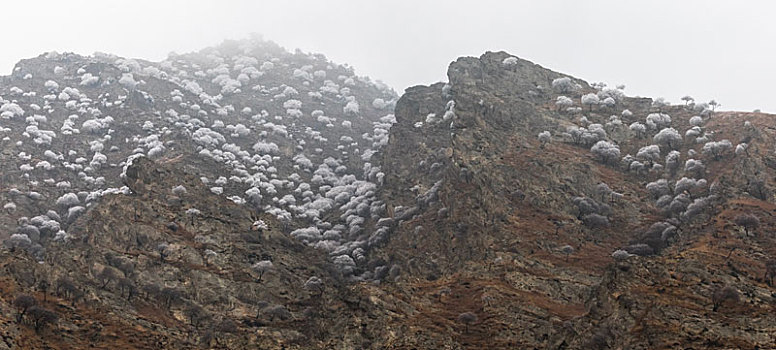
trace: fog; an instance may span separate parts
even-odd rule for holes
[[[591,82],[604,81],[610,85],[625,84],[628,95],[664,97],[673,103],[680,103],[680,97],[690,95],[700,102],[717,99],[725,110],[762,110],[776,113],[776,103],[770,83],[776,79],[776,69],[771,68],[776,59],[776,27],[768,23],[776,8],[776,3],[769,1],[456,1],[188,1],[72,1],[15,1],[4,4],[4,46],[0,53],[0,68],[6,75],[18,60],[53,50],[89,54],[100,51],[128,57],[161,60],[170,52],[195,51],[227,39],[239,39],[256,32],[286,48],[322,53],[336,62],[352,64],[359,74],[382,80],[401,92],[409,86],[444,80],[447,65],[458,56],[501,50]]]

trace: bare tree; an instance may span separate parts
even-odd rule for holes
[[[582,218],[583,223],[588,227],[592,229],[595,229],[609,226],[609,221],[607,217],[599,214],[592,213],[584,216]]]
[[[762,179],[759,178],[749,179],[747,186],[747,190],[752,196],[761,200],[766,200],[770,195],[766,182]]]
[[[565,245],[560,248],[560,251],[566,256],[565,261],[568,262],[569,256],[571,254],[574,252],[574,248],[572,246],[568,245]]]
[[[157,245],[157,250],[159,254],[161,262],[165,262],[165,258],[169,255],[169,245],[166,243],[161,243]]]
[[[693,99],[692,97],[688,95],[681,98],[681,100],[685,102],[685,107],[688,107],[689,104],[694,101],[694,97]]]
[[[468,333],[469,327],[469,325],[475,323],[478,319],[477,315],[471,312],[463,312],[465,313],[461,313],[458,317],[457,320],[465,325],[465,332]]]
[[[117,276],[113,268],[106,266],[105,266],[96,277],[102,283],[100,287],[101,289],[105,289],[109,283],[116,279],[118,277]]]
[[[189,318],[190,323],[194,328],[198,330],[204,321],[210,317],[205,310],[201,306],[194,304],[190,304],[184,311],[185,316]]]
[[[17,317],[17,323],[20,323],[27,312],[30,308],[34,307],[37,303],[36,299],[29,295],[21,295],[15,298],[13,303],[15,307],[19,310]]]
[[[44,303],[47,299],[47,295],[50,287],[50,284],[47,279],[44,278],[39,281],[37,286],[38,290],[42,292],[44,297],[43,299]]]
[[[438,291],[439,300],[441,301],[442,297],[450,295],[452,292],[451,288],[447,287],[441,287]]]
[[[183,293],[179,290],[171,287],[166,287],[160,290],[159,295],[167,308],[169,309],[172,305],[177,303],[181,301],[183,297]]]
[[[776,260],[770,260],[766,262],[765,267],[766,265],[765,279],[767,283],[769,286],[773,286],[774,282],[774,278],[776,277]]]
[[[746,234],[749,235],[751,231],[759,227],[760,223],[759,218],[752,214],[748,213],[746,214],[740,214],[734,218],[734,223],[738,226],[744,228]]]
[[[740,299],[740,294],[738,290],[730,285],[727,285],[714,291],[712,295],[713,311],[717,311],[719,307],[723,305],[726,302],[738,302]]]
[[[215,336],[216,342],[220,344],[220,340],[221,341],[225,334],[231,334],[239,332],[238,325],[232,320],[227,318],[222,320],[214,326]]]
[[[289,320],[292,316],[285,306],[281,305],[273,305],[268,307],[264,308],[262,312],[269,317],[270,322],[274,321],[277,318],[281,320]]]
[[[613,335],[609,325],[603,325],[595,331],[592,337],[588,342],[587,347],[588,349],[601,350],[609,348],[609,342]]]
[[[126,292],[127,301],[130,301],[133,296],[137,293],[137,289],[134,283],[131,279],[125,278],[120,278],[117,285],[121,292],[122,297]]]
[[[33,324],[35,331],[38,332],[42,329],[47,325],[56,322],[58,319],[58,315],[52,311],[38,306],[34,306],[28,310],[30,319]]]

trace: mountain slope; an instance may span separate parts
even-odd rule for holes
[[[773,314],[772,288],[764,284],[765,264],[773,259],[773,236],[768,233],[766,209],[772,197],[751,198],[769,192],[773,169],[768,166],[773,141],[766,115],[719,113],[681,106],[664,106],[647,99],[626,97],[613,89],[595,89],[576,79],[573,91],[560,93],[552,82],[564,76],[503,53],[488,53],[479,58],[460,58],[448,69],[449,83],[409,89],[396,105],[397,122],[384,155],[385,168],[395,170],[387,175],[383,192],[397,216],[406,211],[417,213],[400,222],[395,236],[379,253],[402,263],[406,275],[396,293],[405,294],[417,311],[396,324],[412,323],[423,337],[405,336],[401,347],[429,346],[427,342],[475,348],[607,348],[683,348],[687,346],[759,348],[770,346],[774,324],[764,315]],[[635,167],[632,161],[643,160],[643,154],[625,163],[602,164],[588,149],[574,136],[576,123],[601,123],[622,154],[637,154],[660,130],[657,126],[642,137],[627,126],[660,112],[671,115],[670,125],[685,133],[694,114],[703,114],[703,141],[688,137],[680,150],[682,160],[694,157],[708,164],[704,173],[689,170],[666,171],[667,146],[653,163],[662,165],[651,170]],[[675,215],[655,202],[646,185],[665,177],[671,188],[684,177],[704,180],[688,192]],[[725,285],[733,285],[743,294],[740,304],[756,305],[721,314],[711,311],[711,295]],[[563,94],[577,101],[587,94],[618,94],[616,104],[558,110],[554,102]],[[707,141],[724,139],[748,143],[748,154],[733,154],[732,148],[718,158],[700,152]],[[762,221],[757,236],[743,235],[730,222],[742,212],[754,212]],[[633,252],[646,241],[650,250],[669,246],[657,256],[633,256],[615,265],[610,254],[621,247]],[[577,203],[580,196],[595,200],[606,218],[605,226],[584,216],[592,210]],[[646,234],[652,224],[665,220],[676,229],[672,235],[652,240]],[[706,335],[677,325],[690,316],[708,327]],[[473,311],[479,320],[467,327],[456,320],[458,315]],[[545,146],[537,136],[545,130],[555,135]],[[682,274],[684,282],[666,281],[664,276]],[[739,247],[729,259],[724,259],[732,247]],[[743,324],[751,317],[759,321],[752,325]],[[697,256],[695,248],[709,251]],[[759,181],[761,191],[751,192]],[[609,192],[601,193],[601,182]],[[675,293],[664,292],[672,285]]]
[[[127,60],[103,54],[88,57],[52,54],[20,63],[12,76],[3,79],[3,196],[8,214],[0,217],[5,239],[0,307],[4,343],[27,348],[83,348],[121,345],[127,348],[560,349],[601,349],[772,348],[776,243],[773,234],[774,127],[771,115],[714,111],[714,104],[670,105],[661,100],[626,96],[622,88],[587,83],[499,51],[457,59],[448,69],[449,82],[409,88],[399,100],[390,90],[320,56],[286,52],[273,44],[253,39],[168,58],[164,63]],[[35,333],[32,314],[16,325],[17,297],[28,294],[60,318]]]

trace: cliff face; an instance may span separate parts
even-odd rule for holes
[[[393,106],[392,91],[314,55],[290,54],[269,43],[226,43],[221,47],[169,58],[163,63],[128,62],[112,57],[51,56],[25,62],[5,81],[3,106],[2,195],[7,215],[0,217],[5,240],[0,266],[0,348],[217,348],[240,349],[657,349],[714,348],[768,349],[774,346],[776,239],[773,235],[774,123],[771,115],[712,111],[703,106],[670,106],[567,76],[499,51],[452,61],[446,83],[412,87]],[[32,315],[17,323],[19,295],[28,295],[59,318],[36,332]],[[87,82],[80,92],[52,86],[47,80],[72,85],[75,78]],[[129,71],[143,79],[136,87],[117,82]],[[745,225],[740,214],[754,214],[760,225]],[[80,118],[97,120],[101,126],[67,123]],[[679,140],[657,136],[674,127]],[[11,104],[35,111],[29,120]],[[55,130],[54,140],[39,130]],[[86,73],[100,77],[94,86]]]

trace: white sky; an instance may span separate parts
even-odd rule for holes
[[[322,0],[301,1],[285,0],[263,1],[221,0],[217,1],[147,0],[118,1],[48,0],[5,1],[2,5],[4,34],[0,54],[0,72],[7,75],[18,60],[52,50],[89,54],[99,51],[159,61],[171,51],[181,52],[194,51],[227,39],[240,39],[255,31],[287,48],[322,53],[336,62],[352,64],[359,74],[383,80],[401,93],[408,86],[445,80],[446,66],[458,56],[502,50],[552,69],[587,80],[627,85],[628,95],[663,97],[676,104],[687,93],[699,101],[718,100],[724,110],[763,111],[776,112],[776,90],[769,85],[776,80],[776,25],[771,23],[776,9],[776,1],[665,1],[661,0],[563,1],[432,1],[414,0],[370,1]]]

